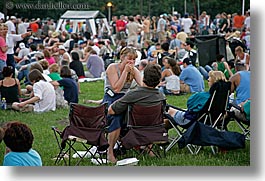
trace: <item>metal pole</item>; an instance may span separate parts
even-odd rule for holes
[[[197,19],[199,19],[200,13],[200,1],[199,0],[197,1],[198,5],[197,4],[198,8],[198,12]]]
[[[186,0],[184,0],[184,14],[186,14]]]
[[[108,9],[108,20],[110,24],[111,18],[111,6],[109,6]]]
[[[246,14],[245,13],[245,0],[242,0],[242,15]]]

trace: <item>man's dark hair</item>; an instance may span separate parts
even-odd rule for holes
[[[224,58],[224,55],[218,54],[216,57],[216,61],[219,62],[221,62],[222,58]]]
[[[145,67],[144,72],[144,74],[143,81],[146,85],[150,87],[154,87],[154,88],[160,83],[161,75],[161,66],[160,66],[157,64],[149,64]]]
[[[42,74],[43,72],[43,68],[39,62],[35,62],[37,63],[32,63],[34,64],[30,65],[30,71],[34,70],[35,69],[39,70]]]
[[[78,52],[74,51],[72,51],[71,54],[72,60],[75,61],[79,61],[80,60]]]
[[[28,73],[28,77],[31,83],[32,82],[34,81],[37,82],[41,80],[42,80],[46,81],[41,72],[37,69],[32,69],[34,70],[30,71],[29,75]]]
[[[162,44],[161,47],[163,50],[168,51],[169,49],[169,43],[166,42]]]
[[[60,71],[60,76],[64,78],[71,78],[72,76],[71,71],[69,67],[70,66],[62,66],[61,70]]]
[[[37,51],[37,48],[35,44],[31,44],[30,47],[31,50],[33,51]]]
[[[32,147],[34,137],[30,128],[25,124],[18,121],[11,121],[13,122],[8,122],[4,127],[5,132],[3,140],[7,147],[11,149],[11,151],[16,152],[28,152]]]
[[[192,41],[188,40],[186,41],[186,45],[190,45],[191,49],[192,48],[194,47],[194,43]]]
[[[13,67],[11,66],[6,66],[8,67],[4,67],[2,72],[4,77],[8,77],[12,75],[13,71]]]

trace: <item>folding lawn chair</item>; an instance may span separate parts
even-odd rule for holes
[[[194,121],[191,121],[188,123],[184,125],[181,125],[176,122],[172,116],[167,113],[164,114],[165,119],[168,119],[169,122],[172,127],[173,131],[172,133],[173,134],[169,135],[170,144],[166,147],[166,152],[168,152],[179,140],[182,136],[183,134],[186,130],[192,123]],[[175,106],[171,105],[168,104],[167,107],[168,108],[170,107],[176,109],[180,111],[184,111],[185,112],[186,110],[179,108]],[[193,154],[194,151],[191,145],[187,145],[188,150]],[[173,133],[174,131],[175,133],[174,135]]]
[[[153,106],[144,106],[135,104],[128,106],[127,123],[127,132],[121,139],[121,144],[126,150],[131,149],[136,149],[140,147],[146,147],[140,151],[140,156],[144,153],[153,153],[157,157],[162,157],[160,151],[163,150],[163,156],[166,156],[165,150],[165,146],[166,146],[168,142],[168,138],[167,131],[164,124],[163,117],[164,111],[163,106],[162,102],[158,104]]]
[[[106,124],[107,104],[102,104],[95,107],[91,107],[78,104],[72,102],[70,105],[69,117],[70,125],[66,127],[63,131],[58,130],[56,127],[52,127],[60,151],[56,159],[55,164],[57,164],[60,160],[64,160],[65,165],[67,165],[67,162],[65,158],[69,159],[68,165],[71,166],[71,157],[74,155],[79,158],[80,158],[76,165],[79,165],[82,160],[87,157],[90,156],[91,159],[95,159],[99,164],[103,164],[103,158],[107,153],[106,151],[109,146],[107,140],[105,133],[106,133]],[[81,153],[77,151],[79,147],[85,150]]]
[[[246,136],[246,140],[250,140],[250,120],[245,119],[244,121],[244,119],[240,119],[236,117],[234,112],[230,112],[229,110],[228,115],[229,115],[229,119],[232,118],[234,119],[236,123],[239,127],[244,135]],[[241,109],[241,107],[239,107],[236,103],[233,102],[229,103],[229,105],[230,109],[232,107],[236,109],[242,113],[243,114],[244,114]]]
[[[226,126],[225,121],[225,117],[227,110],[228,102],[228,98],[230,94],[230,92],[231,82],[218,81],[212,85],[209,91],[210,95],[209,99],[203,107],[197,114],[198,115],[196,120],[195,121],[198,121],[210,126],[213,128],[217,128],[221,130],[224,130]],[[178,125],[170,115],[166,114],[166,116],[174,129],[177,133],[176,137],[174,138],[173,139],[165,151],[169,151],[180,139],[183,139],[183,135],[185,132],[190,126],[194,121],[195,120],[192,120],[189,124],[185,125]],[[187,144],[187,147],[192,154],[196,154],[200,151],[201,147],[200,145]],[[174,106],[170,105],[168,105],[169,107],[178,108]],[[212,146],[212,150],[215,155],[215,151],[213,147]],[[186,110],[181,110],[184,111],[188,111]]]

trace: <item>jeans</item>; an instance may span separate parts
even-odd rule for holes
[[[13,77],[15,77],[15,68],[16,62],[15,64],[14,54],[7,54],[7,61],[6,62],[7,66],[12,66],[13,68]]]
[[[6,67],[6,61],[2,60],[0,60],[0,80],[2,80],[4,78],[2,72],[4,67]]]
[[[208,65],[204,66],[206,67],[199,66],[198,69],[199,71],[203,76],[205,80],[208,80],[209,76],[208,77],[208,72],[209,72],[213,69]]]

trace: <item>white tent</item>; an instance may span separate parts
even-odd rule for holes
[[[109,34],[111,33],[107,20],[104,14],[103,14],[99,11],[76,11],[68,10],[61,16],[57,25],[56,31],[59,31],[64,21],[69,20],[73,22],[73,33],[77,32],[78,30],[78,22],[86,22],[86,23],[90,28],[93,36],[97,34],[96,26],[95,21],[97,19],[102,19],[104,23],[107,28]]]

